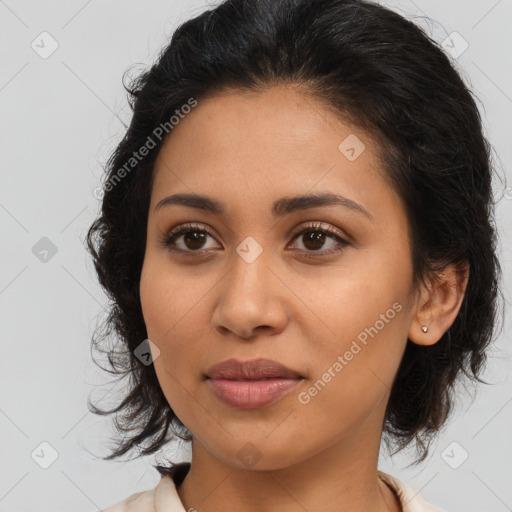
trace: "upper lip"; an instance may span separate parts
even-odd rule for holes
[[[269,378],[303,378],[299,373],[278,362],[268,359],[261,358],[246,361],[242,361],[235,359],[230,359],[214,365],[207,370],[206,375],[212,379],[228,379],[232,380],[243,379],[248,379],[255,380]]]

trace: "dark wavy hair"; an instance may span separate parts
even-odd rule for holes
[[[383,424],[383,437],[388,448],[393,444],[401,451],[415,440],[419,463],[426,458],[431,442],[452,412],[458,376],[484,383],[480,376],[497,326],[501,271],[496,252],[497,243],[492,188],[492,147],[483,134],[481,118],[472,95],[441,46],[417,25],[391,10],[365,0],[228,0],[180,25],[153,65],[125,84],[133,117],[125,135],[108,160],[100,213],[87,232],[87,243],[100,283],[111,300],[108,316],[94,332],[91,347],[108,355],[109,367],[104,369],[129,380],[123,400],[111,410],[102,410],[87,400],[91,413],[113,415],[119,437],[115,449],[103,460],[117,458],[136,448],[141,456],[152,454],[177,437],[190,442],[192,435],[171,409],[159,385],[153,365],[144,365],[133,352],[147,337],[139,293],[154,163],[164,139],[153,135],[192,98],[198,101],[228,88],[257,91],[285,83],[303,91],[346,120],[376,137],[387,181],[396,190],[406,206],[412,243],[414,288],[433,279],[447,265],[469,263],[469,279],[461,308],[453,324],[432,347],[408,342],[392,388]],[[150,137],[155,145],[143,159],[131,160]],[[119,342],[120,348],[108,344],[109,340]]]

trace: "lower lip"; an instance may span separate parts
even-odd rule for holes
[[[275,402],[291,391],[299,385],[302,379],[273,378],[262,380],[248,380],[208,379],[209,384],[216,397],[228,405],[238,408],[250,409],[263,407]]]

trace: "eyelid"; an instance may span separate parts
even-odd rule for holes
[[[187,230],[191,230],[195,229],[199,231],[204,231],[213,237],[214,237],[213,233],[211,229],[207,224],[201,223],[191,223],[187,223],[181,224],[170,230],[166,233],[170,236],[180,233]]]
[[[309,223],[303,224],[294,229],[289,236],[294,238],[305,230],[309,229],[312,230],[318,230],[327,232],[331,236],[337,236],[347,241],[348,243],[352,241],[350,236],[337,228],[331,224],[325,222],[319,221],[309,221]]]

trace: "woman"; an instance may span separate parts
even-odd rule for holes
[[[134,114],[128,132],[111,157],[101,214],[89,231],[88,243],[101,283],[113,301],[107,332],[95,340],[97,347],[113,330],[125,347],[120,353],[107,348],[113,371],[130,379],[125,399],[112,411],[92,410],[99,414],[116,413],[116,426],[125,434],[108,460],[136,449],[142,454],[154,453],[175,437],[192,441],[192,462],[157,467],[162,477],[155,489],[135,494],[107,510],[111,512],[324,510],[329,511],[436,511],[411,486],[377,469],[381,440],[398,450],[415,443],[420,464],[427,457],[430,444],[451,413],[454,384],[464,376],[477,380],[494,333],[500,268],[496,257],[489,148],[473,98],[443,51],[417,26],[382,6],[361,0],[229,0],[180,26],[154,66],[136,80],[130,89]]]

